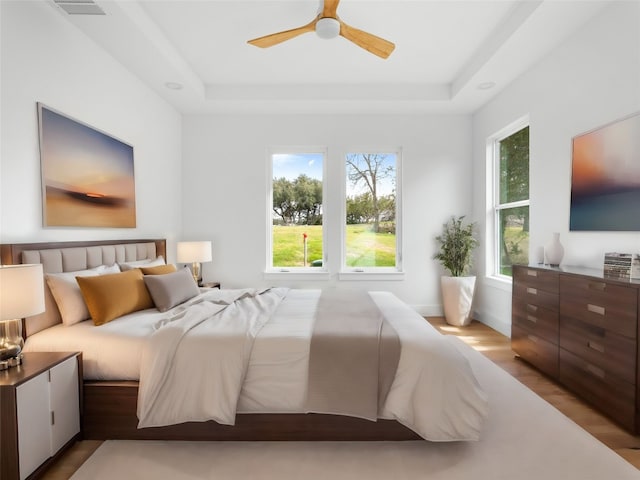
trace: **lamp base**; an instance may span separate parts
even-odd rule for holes
[[[196,284],[201,287],[201,276],[200,278],[201,272],[201,266],[200,262],[193,262],[192,265],[192,275]]]
[[[22,352],[16,356],[9,358],[5,360],[0,361],[0,371],[7,370],[8,368],[17,366],[22,364],[23,356]]]

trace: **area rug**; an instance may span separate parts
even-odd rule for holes
[[[490,415],[481,440],[477,442],[436,443],[423,441],[397,442],[178,442],[156,441],[106,441],[77,471],[71,480],[152,479],[190,480],[194,479],[309,480],[470,480],[617,480],[640,479],[639,471],[496,365],[455,337],[449,337],[469,359],[478,378],[490,397]]]

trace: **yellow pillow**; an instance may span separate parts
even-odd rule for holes
[[[161,265],[150,267],[138,267],[144,275],[160,275],[165,274],[172,273],[176,272],[176,268],[174,264],[167,264],[165,265]]]
[[[138,268],[126,272],[90,277],[76,277],[79,286],[92,319],[95,325],[101,325],[121,316],[140,310],[155,307],[144,282],[143,274]]]

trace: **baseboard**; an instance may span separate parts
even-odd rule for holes
[[[503,321],[497,317],[490,314],[474,311],[472,315],[474,319],[479,321],[504,335],[510,338],[511,334],[511,324]]]

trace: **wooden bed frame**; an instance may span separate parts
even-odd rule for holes
[[[115,439],[180,440],[299,441],[381,441],[417,440],[421,438],[413,431],[394,420],[380,420],[373,422],[353,417],[319,414],[237,414],[235,426],[221,425],[214,421],[185,423],[169,426],[138,429],[137,408],[138,381],[100,381],[84,380],[81,422],[83,439]],[[166,241],[162,239],[138,239],[134,240],[121,240],[8,244],[0,245],[0,261],[5,265],[22,263],[22,251],[96,246],[135,243],[155,242],[157,255],[163,255],[166,259]]]

